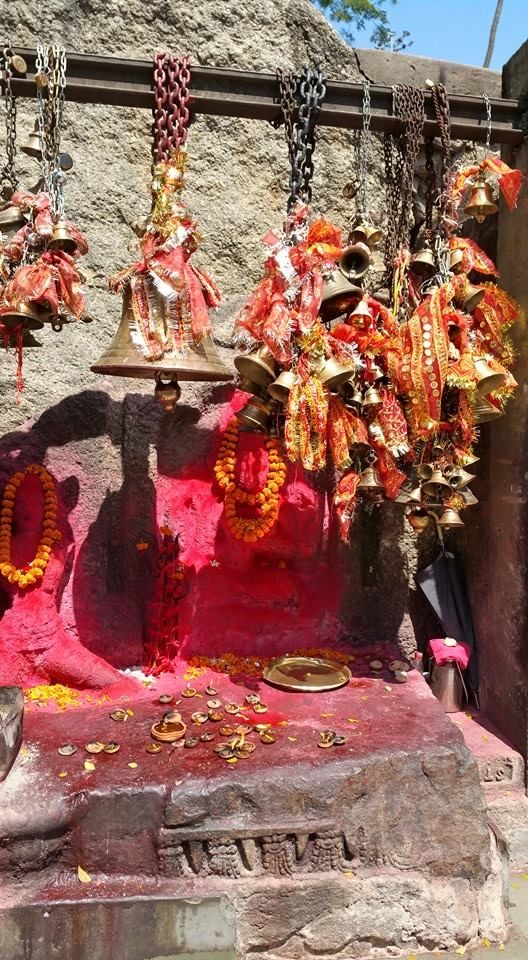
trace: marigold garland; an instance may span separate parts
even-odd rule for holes
[[[0,573],[11,583],[15,583],[22,589],[34,584],[42,577],[47,566],[54,542],[60,540],[62,533],[56,528],[58,505],[54,479],[42,465],[32,464],[23,471],[16,472],[5,485],[0,511]],[[11,537],[14,508],[18,489],[28,474],[37,477],[41,484],[44,497],[44,512],[41,538],[34,558],[30,563],[18,569],[11,560]]]
[[[286,465],[280,454],[278,443],[272,438],[267,438],[265,442],[268,458],[268,472],[265,485],[258,491],[247,492],[236,482],[236,460],[240,426],[237,418],[232,418],[223,436],[214,470],[217,483],[224,493],[224,499],[226,519],[229,530],[236,539],[249,543],[254,543],[269,533],[277,521],[280,505],[280,491],[286,479]],[[240,516],[237,511],[239,503],[255,508],[257,516],[253,517]]]

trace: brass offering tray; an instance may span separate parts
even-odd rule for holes
[[[270,684],[285,690],[312,692],[322,692],[336,689],[348,683],[351,678],[351,673],[348,667],[325,658],[319,658],[304,656],[292,656],[286,655],[270,663],[263,673],[263,679]]]

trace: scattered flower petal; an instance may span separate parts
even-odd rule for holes
[[[79,864],[77,870],[78,879],[82,883],[90,883],[92,878]]]

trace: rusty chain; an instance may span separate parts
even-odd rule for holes
[[[0,174],[0,185],[2,196],[7,198],[9,194],[15,191],[18,184],[15,169],[16,143],[16,125],[17,111],[16,100],[13,94],[11,84],[12,76],[11,51],[8,47],[4,47],[1,52],[0,73],[4,94],[6,141],[6,160]]]
[[[190,69],[190,57],[186,55],[180,58],[168,53],[157,53],[154,58],[153,82],[154,100],[152,134],[153,138],[152,149],[154,163],[167,160],[174,151],[184,146],[187,140],[190,115],[189,107],[191,74]]]
[[[58,220],[64,213],[64,187],[65,177],[60,164],[60,145],[66,84],[66,73],[67,63],[65,49],[59,46],[44,46],[40,44],[37,47],[37,55],[35,65],[35,79],[37,90],[38,120],[39,135],[42,155],[42,168],[46,189],[50,197],[53,217]],[[47,89],[47,97],[43,96]]]
[[[313,156],[315,148],[315,128],[320,109],[326,93],[326,78],[320,66],[313,67],[305,66],[300,78],[278,71],[278,77],[280,90],[281,106],[284,121],[290,166],[290,191],[287,204],[288,212],[298,202],[310,203],[312,194],[311,183],[314,171]]]
[[[442,83],[432,84],[431,91],[436,120],[440,132],[441,154],[440,191],[437,203],[438,209],[438,220],[440,229],[445,228],[450,215],[451,200],[450,195],[450,182],[452,163],[451,134],[451,122],[448,95],[445,87]]]
[[[424,94],[422,90],[407,84],[398,84],[393,89],[394,116],[403,123],[403,131],[395,137],[386,134],[384,138],[384,154],[386,178],[387,206],[387,223],[385,253],[385,261],[388,281],[390,284],[395,259],[400,248],[409,244],[410,222],[411,218],[414,171],[424,124]]]

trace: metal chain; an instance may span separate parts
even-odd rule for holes
[[[65,95],[67,62],[65,48],[58,46],[45,47],[39,44],[37,48],[35,81],[37,86],[38,124],[42,158],[42,168],[45,187],[50,196],[52,215],[56,221],[64,215],[64,187],[65,177],[60,164],[60,145]],[[47,88],[47,98],[43,97],[45,88]]]
[[[417,158],[424,121],[424,94],[422,90],[406,84],[398,84],[393,89],[393,114],[403,122],[403,132],[395,138],[387,134],[384,139],[384,151],[387,191],[387,226],[385,252],[385,261],[389,283],[392,276],[394,261],[400,247],[409,245],[409,238],[415,163]]]
[[[367,195],[368,151],[368,147],[370,134],[371,112],[370,83],[366,79],[363,84],[362,119],[362,127],[359,136],[358,151],[359,186],[358,193],[357,212],[361,219],[368,219],[367,206],[368,206]]]
[[[326,93],[326,78],[320,66],[313,68],[306,66],[298,80],[291,74],[286,75],[279,71],[278,76],[281,99],[281,107],[284,121],[290,166],[290,191],[287,204],[288,212],[298,202],[310,203],[312,194],[311,183],[314,171],[313,156],[315,148],[315,128],[320,109]]]
[[[451,132],[451,122],[448,96],[445,86],[438,82],[431,87],[431,91],[436,121],[440,130],[441,152],[440,190],[438,201],[438,223],[440,230],[445,229],[450,216],[451,198],[450,182],[452,163]]]
[[[430,241],[432,237],[433,217],[433,211],[437,193],[436,172],[434,162],[434,138],[428,136],[425,141],[425,240]]]
[[[180,59],[169,53],[157,53],[154,58],[153,82],[154,94],[152,141],[153,162],[167,161],[172,153],[186,144],[190,115],[189,107],[190,91],[190,58],[187,54]]]
[[[15,169],[16,143],[16,125],[17,111],[16,100],[13,94],[11,84],[12,76],[11,51],[8,47],[4,47],[1,56],[1,65],[0,70],[4,94],[6,139],[6,161],[1,172],[1,191],[4,196],[15,191],[18,184]]]
[[[486,111],[487,126],[486,133],[486,137],[485,146],[487,151],[489,151],[491,147],[492,125],[492,113],[491,102],[489,97],[486,92],[483,95]]]

